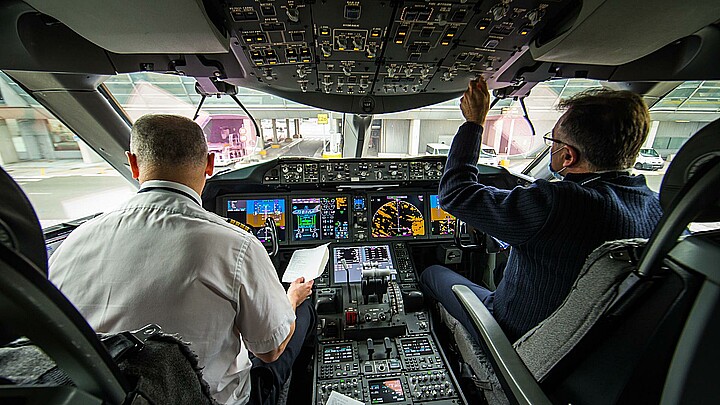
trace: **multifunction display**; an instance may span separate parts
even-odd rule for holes
[[[371,214],[370,218],[371,236],[375,238],[408,237],[416,237],[425,235],[424,198],[424,194],[399,194],[397,195],[378,195],[370,197],[370,209]]]
[[[333,248],[333,281],[338,284],[347,282],[356,283],[362,281],[362,269],[388,269],[392,280],[396,275],[396,271],[390,253],[390,249],[388,245],[375,245],[371,246],[337,247]]]
[[[352,361],[354,357],[353,349],[351,345],[347,344],[348,345],[326,346],[323,351],[323,363],[326,364],[339,363],[343,362]]]
[[[313,197],[291,198],[292,241],[344,240],[349,238],[350,214],[347,196],[336,196],[334,197]]]
[[[410,338],[401,340],[402,352],[407,357],[430,355],[434,353],[433,349],[428,339],[423,337],[424,338]]]
[[[355,242],[366,243],[370,241],[382,242],[393,239],[451,239],[455,232],[455,217],[439,207],[438,194],[412,190],[405,192],[392,191],[384,194],[377,192],[368,193],[355,191],[344,194],[305,191],[301,194],[288,194],[266,197],[259,195],[228,195],[218,199],[218,213],[249,226],[257,237],[267,245],[270,239],[270,233],[266,227],[267,218],[273,218],[278,229],[279,243],[284,244],[310,244],[322,242]]]
[[[278,238],[280,242],[286,240],[286,214],[285,199],[230,199],[226,201],[226,212],[224,213],[227,217],[238,221],[250,227],[261,242],[266,242],[270,240],[270,232],[266,225],[267,218],[272,218],[276,225],[278,232]]]
[[[450,235],[454,234],[455,230],[455,217],[444,210],[439,206],[438,195],[434,194],[429,195],[430,211],[430,215],[431,235],[435,236]]]
[[[370,381],[368,382],[371,404],[378,404],[395,403],[405,401],[405,395],[403,389],[402,383],[400,379],[390,379],[386,380]]]

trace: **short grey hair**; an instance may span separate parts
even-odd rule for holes
[[[201,128],[194,121],[182,116],[163,114],[147,114],[136,120],[132,128],[130,142],[130,151],[137,156],[139,165],[147,165],[157,168],[171,168],[181,166],[204,166],[207,161],[208,150],[205,136]]]

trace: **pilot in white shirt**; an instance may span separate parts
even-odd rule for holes
[[[242,404],[247,402],[250,392],[249,372],[251,365],[248,350],[265,362],[272,362],[280,357],[291,340],[301,342],[313,327],[314,315],[308,316],[308,304],[301,305],[310,293],[312,282],[295,281],[286,293],[262,244],[251,234],[225,222],[222,218],[203,209],[199,194],[205,184],[205,174],[212,174],[214,156],[209,154],[201,129],[189,119],[167,114],[141,117],[133,127],[129,160],[134,176],[142,183],[138,194],[121,206],[89,221],[74,231],[50,258],[50,279],[68,298],[98,332],[112,332],[139,328],[149,323],[159,324],[167,332],[180,334],[197,355],[214,397],[221,403]],[[277,362],[279,368],[292,366],[293,359]],[[286,356],[296,356],[299,348],[287,351]],[[274,370],[282,377],[286,370]],[[301,332],[292,340],[295,331]]]

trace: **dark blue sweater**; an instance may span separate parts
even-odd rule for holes
[[[568,174],[562,182],[536,181],[528,186],[505,190],[478,183],[477,163],[482,137],[482,127],[473,123],[465,123],[460,127],[450,150],[445,171],[440,183],[439,200],[442,208],[478,229],[512,245],[504,276],[495,293],[492,313],[510,339],[514,341],[557,309],[569,292],[587,256],[605,241],[636,237],[649,237],[660,219],[662,212],[657,195],[648,188],[644,176],[630,176],[622,172],[599,174]]]

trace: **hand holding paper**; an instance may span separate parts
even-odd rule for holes
[[[282,278],[282,282],[290,283],[301,277],[307,281],[312,280],[318,277],[322,274],[329,259],[329,251],[328,247],[329,243],[327,243],[311,249],[299,249],[294,252],[292,256],[285,272]]]

